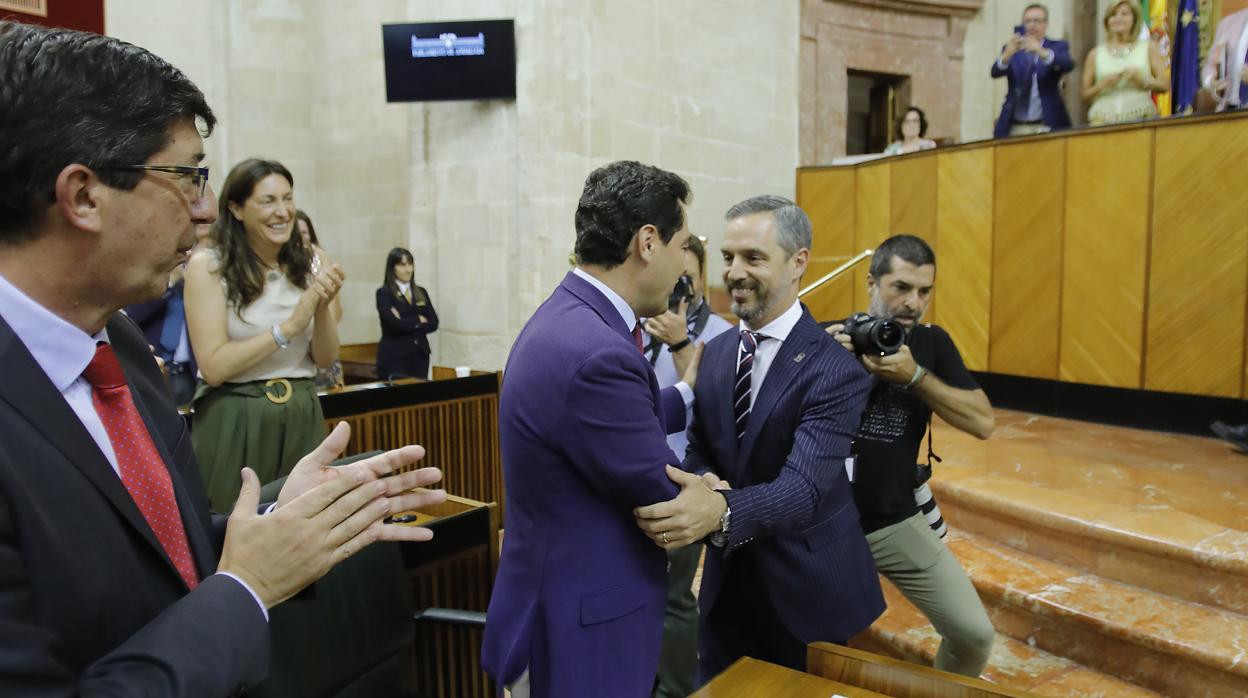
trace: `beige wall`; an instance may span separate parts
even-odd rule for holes
[[[516,333],[565,272],[574,237],[572,218],[583,180],[593,167],[620,158],[638,159],[670,169],[689,179],[695,192],[690,225],[717,245],[723,211],[742,198],[764,192],[793,196],[797,149],[798,0],[590,0],[376,0],[352,4],[323,0],[224,0],[218,3],[159,0],[106,2],[106,32],[150,49],[179,66],[204,89],[222,122],[208,146],[218,189],[230,165],[247,156],[262,155],[284,161],[296,177],[296,199],[313,217],[323,244],[348,270],[341,334],[345,343],[376,341],[379,335],[372,297],[389,247],[407,245],[417,258],[417,280],[429,289],[442,319],[433,340],[435,363],[500,369]],[[516,101],[385,104],[380,25],[388,22],[515,17],[519,63]]]

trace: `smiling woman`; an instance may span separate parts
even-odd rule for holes
[[[244,464],[255,469],[263,483],[287,474],[301,456],[314,448],[324,436],[323,417],[313,383],[316,367],[329,367],[336,357],[339,346],[333,304],[344,278],[341,268],[321,254],[319,269],[313,271],[313,250],[295,230],[296,211],[293,198],[293,176],[279,162],[251,159],[237,164],[226,178],[209,246],[195,253],[188,264],[185,296],[188,330],[203,381],[196,395],[193,441],[209,497],[215,510],[231,507],[241,485],[240,470]]]

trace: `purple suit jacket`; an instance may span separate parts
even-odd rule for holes
[[[487,619],[482,654],[482,667],[503,685],[513,682],[528,668],[532,698],[574,696],[637,698],[649,695],[657,668],[666,594],[666,556],[635,524],[632,509],[673,498],[679,489],[665,476],[664,465],[680,463],[666,444],[661,392],[647,359],[635,348],[630,330],[604,295],[584,280],[570,273],[520,332],[508,359],[500,400],[500,433],[507,500],[504,545]]]
[[[714,471],[734,488],[725,492],[731,511],[729,540],[724,548],[708,545],[699,600],[704,619],[714,607],[734,551],[748,544],[766,586],[763,590],[788,632],[803,642],[822,641],[843,642],[867,627],[885,609],[873,558],[863,532],[844,465],[869,392],[870,378],[856,359],[816,324],[806,310],[773,360],[751,410],[745,434],[738,447],[732,406],[739,332],[725,332],[707,345],[699,371],[689,447],[684,466],[690,472]]]

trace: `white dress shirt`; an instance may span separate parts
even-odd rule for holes
[[[755,351],[751,372],[750,403],[752,408],[772,362],[778,354],[781,346],[802,316],[803,311],[800,302],[796,300],[786,311],[764,327],[754,330],[743,321],[739,325],[739,330],[750,330],[764,335],[766,339],[760,338]],[[741,359],[741,353],[738,346],[738,367]]]
[[[585,280],[604,295],[619,314],[625,325],[631,329],[639,326],[639,320],[631,307],[621,296],[608,286],[578,267],[573,270],[573,274]],[[693,392],[687,383],[681,381],[674,385],[681,396],[687,410],[692,405],[694,397]]]
[[[115,452],[102,421],[95,409],[91,386],[82,375],[95,355],[97,342],[108,342],[107,331],[103,330],[93,337],[37,303],[0,275],[0,314],[67,402],[120,478],[120,471]],[[221,572],[241,584],[256,601],[267,620],[269,616],[267,609],[253,589],[237,576],[227,572]]]

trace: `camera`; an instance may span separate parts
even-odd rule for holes
[[[861,354],[890,355],[896,353],[905,342],[905,331],[902,325],[888,318],[875,318],[865,313],[856,313],[845,320],[843,332],[850,335],[855,352]]]
[[[670,311],[674,311],[678,310],[681,300],[692,301],[695,295],[694,291],[692,277],[688,274],[682,274],[678,279],[675,285],[672,293],[669,297],[668,307]]]

